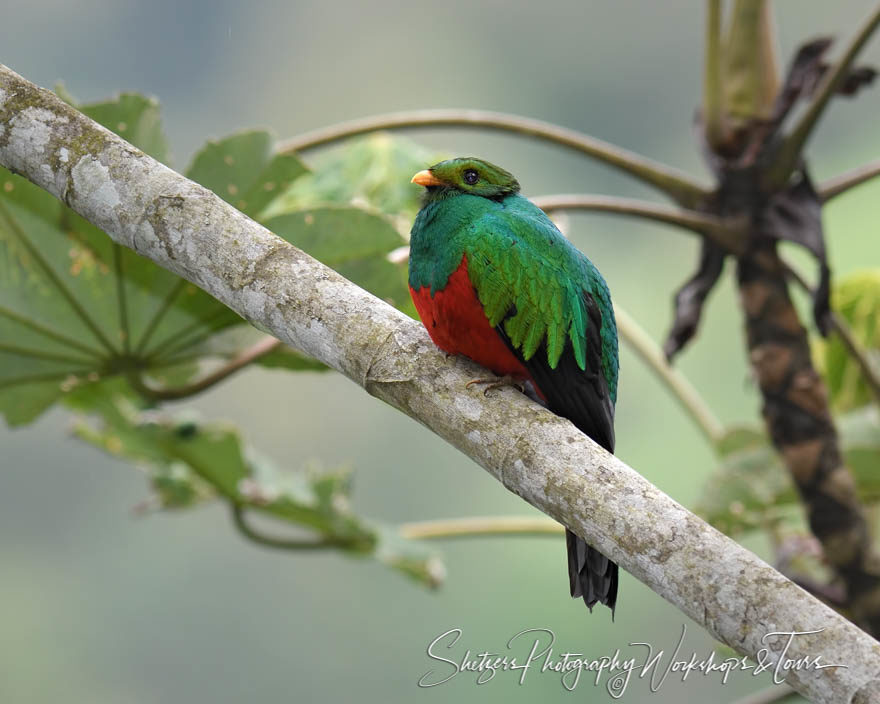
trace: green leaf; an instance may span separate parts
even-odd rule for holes
[[[402,233],[408,233],[420,205],[421,188],[409,182],[414,173],[442,160],[444,156],[426,149],[407,139],[380,132],[350,141],[342,148],[328,153],[316,161],[316,167],[312,173],[297,180],[267,212],[267,216],[313,208],[330,203],[345,205],[366,205],[395,218],[394,223]]]
[[[274,154],[273,139],[268,132],[256,130],[241,133],[216,141],[209,141],[195,156],[192,164],[186,173],[187,177],[214,191],[220,197],[252,217],[256,217],[276,198],[308,171],[296,156]]]
[[[81,420],[74,430],[78,437],[115,456],[147,466],[156,503],[164,508],[184,508],[220,496],[234,505],[268,515],[332,542],[335,548],[351,555],[371,555],[382,563],[429,586],[436,586],[442,577],[442,566],[435,555],[421,544],[401,538],[392,527],[382,526],[357,516],[351,509],[351,472],[341,469],[327,471],[313,466],[302,472],[284,472],[245,446],[235,428],[219,423],[205,423],[193,415],[166,416],[140,412],[124,398],[112,399],[112,393],[103,393],[98,408],[100,415],[90,421]],[[89,395],[96,393],[92,387],[79,391],[76,398],[89,408]]]
[[[234,358],[262,334],[246,326],[238,315],[193,285],[119,245],[46,192],[0,168],[0,414],[11,424],[29,423],[77,387],[120,375],[138,382],[128,393],[144,388],[145,379],[170,387],[185,385],[199,375],[204,362]],[[219,191],[233,184],[240,202],[252,216],[306,170],[295,156],[273,156],[272,140],[266,132],[249,132],[210,144],[196,156],[191,175]],[[136,94],[124,94],[113,100],[80,107],[82,111],[157,159],[168,160],[167,142],[161,128],[158,102]],[[360,278],[382,291],[381,276],[389,276],[398,286],[389,288],[399,298],[399,274],[371,258],[346,260],[345,265],[365,269]],[[322,368],[318,364],[290,350],[278,350],[261,363],[294,370]],[[246,333],[218,341],[218,335],[232,328]]]
[[[168,163],[168,142],[162,130],[159,104],[156,99],[133,93],[124,93],[112,100],[80,106],[79,110],[92,119],[106,127],[147,154],[164,163]]]
[[[375,295],[398,307],[405,307],[410,300],[408,289],[397,265],[391,263],[388,257],[391,252],[405,244],[398,232],[384,216],[355,207],[324,206],[278,216],[264,222],[267,228]]]
[[[880,270],[875,269],[855,273],[836,281],[832,294],[832,308],[845,319],[855,338],[868,355],[876,368],[880,368]],[[826,340],[818,341],[814,346],[816,361],[828,385],[833,408],[842,411],[851,410],[870,403],[875,400],[863,378],[858,364],[854,361],[837,335],[832,335]]]

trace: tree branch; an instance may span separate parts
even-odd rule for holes
[[[835,197],[879,175],[880,175],[880,161],[874,161],[830,179],[819,186],[818,193],[825,204]]]
[[[601,195],[588,195],[575,194],[565,195],[538,196],[530,199],[546,213],[561,210],[579,210],[629,215],[665,224],[674,225],[701,235],[714,242],[732,254],[743,253],[745,246],[743,235],[746,231],[747,224],[745,220],[724,219],[698,211],[668,206],[640,200]]]
[[[844,80],[856,56],[880,23],[880,6],[877,6],[866,18],[857,32],[836,64],[828,70],[822,79],[808,107],[783,142],[768,175],[769,182],[778,187],[786,182],[801,156],[805,144],[823,113],[829,101]]]
[[[847,667],[787,670],[786,682],[816,702],[849,702],[880,691],[880,644],[750,553],[673,501],[616,457],[610,455],[569,423],[508,387],[488,396],[464,389],[482,370],[463,358],[448,358],[431,343],[422,326],[275,236],[212,193],[165,167],[7,68],[0,65],[0,163],[53,193],[115,240],[199,286],[276,337],[341,372],[371,394],[413,417],[462,451],[523,499],[568,527],[738,652],[754,657],[765,648],[769,662],[778,662],[786,639],[763,637],[771,631],[816,631],[793,638],[785,658],[820,657],[823,663],[841,663]]]
[[[536,137],[573,149],[621,170],[666,194],[675,201],[685,206],[692,207],[706,200],[711,195],[711,189],[695,181],[685,173],[661,163],[576,131],[543,121],[498,112],[456,109],[436,109],[393,113],[354,120],[312,131],[282,142],[278,148],[281,153],[300,152],[350,137],[382,129],[426,127],[473,127],[510,132]]]
[[[727,220],[699,212],[636,200],[600,195],[554,195],[534,197],[532,201],[547,213],[560,210],[580,210],[629,215],[676,226],[693,231],[723,247],[730,254],[742,254],[745,245],[747,222],[739,220]],[[620,327],[622,336],[632,343],[641,358],[659,373],[710,439],[720,437],[716,432],[717,421],[699,408],[709,411],[693,389],[679,394],[680,382],[667,377],[664,368],[674,372],[665,361],[662,367],[653,363],[651,353],[643,354],[629,334],[627,322],[636,323],[627,316]],[[868,384],[880,403],[880,375],[841,317],[834,312],[831,317],[831,327],[840,337],[847,350],[859,366]],[[801,275],[783,260],[781,260],[786,275],[796,282],[806,292],[812,294],[811,287]],[[880,174],[880,165],[869,165],[862,170],[874,169]],[[684,377],[679,378],[685,385],[690,386]],[[687,397],[698,400],[695,405]],[[840,191],[831,191],[831,198]]]

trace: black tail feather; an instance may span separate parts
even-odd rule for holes
[[[612,609],[612,619],[616,603],[618,587],[618,566],[598,551],[591,547],[583,540],[567,529],[566,538],[571,597],[582,597],[589,610],[598,602]]]

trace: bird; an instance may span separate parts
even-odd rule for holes
[[[485,392],[499,385],[514,384],[525,390],[553,412],[567,419],[609,452],[614,452],[614,420],[619,368],[617,331],[609,287],[595,265],[560,232],[541,209],[521,195],[518,180],[504,169],[477,157],[462,157],[442,161],[413,175],[412,182],[424,187],[421,206],[411,230],[408,281],[413,303],[432,341],[447,354],[465,356],[498,375],[493,379],[476,379],[470,383],[490,383]],[[597,602],[609,607],[614,615],[618,590],[618,565],[566,528],[570,596],[581,597],[591,611]]]

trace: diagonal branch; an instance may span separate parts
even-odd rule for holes
[[[393,113],[354,120],[309,132],[282,142],[278,148],[281,153],[300,152],[350,137],[382,129],[426,127],[473,127],[510,132],[536,137],[573,149],[621,170],[661,191],[678,203],[692,207],[710,197],[711,189],[695,181],[685,173],[666,165],[577,131],[539,120],[490,111],[455,109],[436,109]]]
[[[810,103],[805,111],[784,141],[768,174],[769,182],[778,187],[785,183],[794,169],[801,156],[805,144],[822,115],[830,99],[842,84],[855,58],[880,23],[880,5],[868,15],[836,64],[828,70],[822,79]]]
[[[823,202],[826,203],[835,197],[879,175],[880,175],[880,161],[874,161],[830,179],[819,186],[818,192]]]
[[[375,396],[417,420],[462,451],[523,499],[568,527],[738,652],[772,663],[803,658],[846,667],[783,669],[788,684],[817,702],[863,701],[879,687],[880,645],[853,624],[812,597],[742,547],[706,524],[562,419],[508,387],[488,397],[467,391],[464,385],[482,371],[467,360],[447,357],[432,345],[422,326],[275,236],[218,197],[137,150],[45,91],[0,65],[0,165],[10,168],[59,197],[116,241],[204,288],[219,300],[285,342],[331,366]],[[779,630],[805,632],[792,640],[764,636]],[[65,148],[68,159],[55,158]]]

